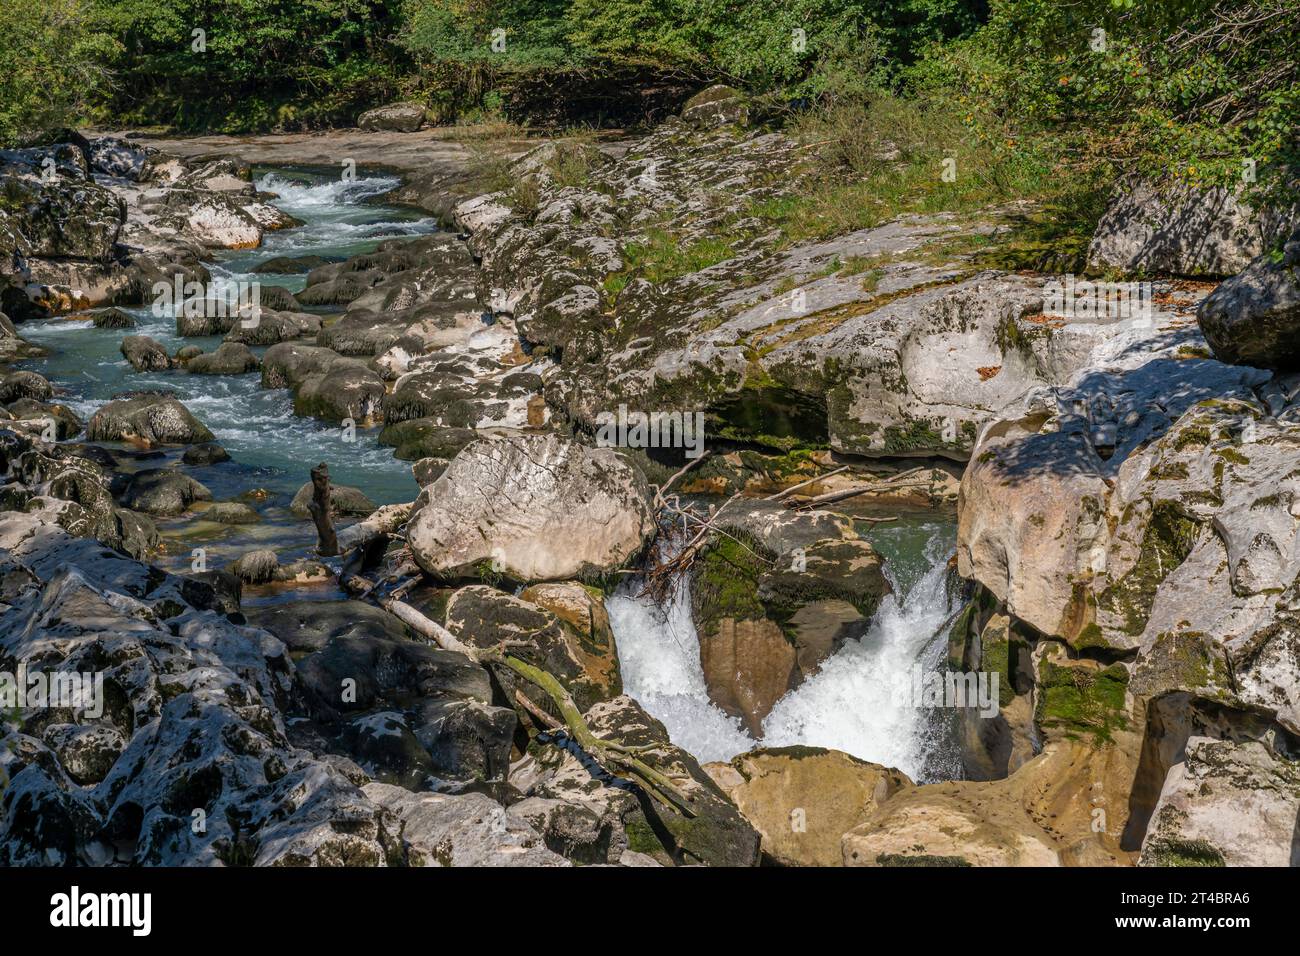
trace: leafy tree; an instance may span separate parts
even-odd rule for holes
[[[17,145],[49,128],[67,125],[83,112],[89,99],[103,88],[108,78],[101,62],[114,54],[115,45],[109,36],[92,28],[85,0],[43,0],[37,4],[26,0],[0,0],[0,144]]]

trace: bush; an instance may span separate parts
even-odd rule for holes
[[[0,145],[18,145],[51,128],[67,126],[85,112],[89,99],[107,83],[107,72],[101,64],[116,53],[116,45],[110,37],[94,28],[84,0],[0,0]]]

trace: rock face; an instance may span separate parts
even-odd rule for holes
[[[552,581],[615,571],[642,549],[655,530],[645,480],[635,467],[609,449],[590,449],[552,434],[480,440],[462,450],[438,479],[422,492],[407,532],[413,555],[424,571],[441,578],[479,576],[493,564],[498,574],[521,581]]]
[[[1119,185],[1102,218],[1087,251],[1089,267],[1100,271],[1110,268],[1151,273],[1222,276],[1239,273],[1254,259],[1280,244],[1300,223],[1300,209],[1254,209],[1239,196],[1223,188],[1203,189],[1183,185],[1164,187],[1132,177]]]
[[[1141,865],[1160,866],[1259,866],[1292,867],[1300,865],[1300,848],[1295,841],[1295,827],[1300,801],[1300,755],[1279,753],[1263,741],[1251,740],[1240,742],[1195,736],[1186,743],[1184,759],[1169,771],[1142,848]]]
[[[0,855],[6,865],[241,865],[383,865],[389,839],[381,811],[335,765],[290,745],[280,706],[292,692],[293,668],[283,645],[267,632],[235,625],[218,614],[194,606],[197,585],[108,552],[95,542],[72,538],[37,514],[5,514],[0,523],[0,542],[11,568],[23,568],[29,583],[0,610],[0,654],[9,668],[25,662],[43,669],[100,674],[107,698],[61,709],[55,722],[39,711],[5,738],[8,785],[0,802]],[[206,826],[192,826],[200,810]]]
[[[759,749],[736,757],[730,763],[705,767],[761,835],[761,848],[765,861],[784,866],[842,866],[841,837],[868,818],[888,798],[913,782],[899,771],[863,761],[842,752],[811,747]]]
[[[715,520],[724,533],[711,540],[692,567],[692,615],[699,638],[701,662],[710,699],[726,713],[739,717],[752,736],[761,737],[763,720],[780,698],[810,676],[849,639],[861,638],[882,597],[890,591],[881,560],[867,541],[859,538],[848,518],[825,511],[792,512],[776,502],[732,501],[717,513]]]
[[[358,117],[357,124],[360,129],[368,131],[416,132],[423,124],[425,116],[425,106],[417,102],[403,102],[388,105],[364,112]]]
[[[1300,235],[1299,231],[1284,245],[1282,257],[1276,261],[1268,255],[1258,257],[1240,273],[1220,284],[1199,307],[1197,317],[1200,327],[1216,356],[1225,362],[1286,371],[1300,370]]]

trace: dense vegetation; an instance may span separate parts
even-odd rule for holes
[[[657,118],[707,82],[725,81],[754,95],[757,115],[820,142],[827,173],[814,193],[761,213],[796,238],[861,225],[906,209],[958,209],[1028,196],[1044,201],[1048,245],[1094,216],[1100,187],[1126,171],[1166,174],[1195,185],[1251,183],[1272,191],[1294,186],[1300,104],[1300,48],[1291,0],[681,0],[123,0],[0,0],[0,140],[13,144],[57,124],[91,121],[233,131],[306,128],[351,123],[362,109],[401,97],[421,99],[434,121],[626,122]],[[935,173],[947,161],[960,172],[950,183]]]

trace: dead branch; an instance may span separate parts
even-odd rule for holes
[[[815,476],[772,495],[768,496],[765,500],[770,501],[777,501],[786,497],[799,489],[834,476],[848,470],[852,466],[848,465],[844,465],[829,472]]]
[[[308,507],[318,532],[318,553],[324,556],[333,556],[339,554],[339,543],[333,525],[331,510],[329,473],[327,464],[322,462],[312,469],[310,473],[313,490],[313,495]]]

